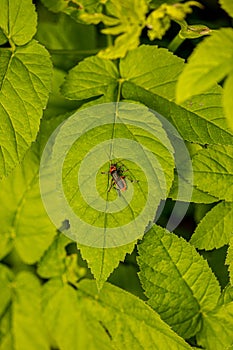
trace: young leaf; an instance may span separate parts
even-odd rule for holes
[[[205,144],[233,144],[233,139],[231,131],[229,131],[226,120],[223,115],[222,107],[222,89],[218,86],[202,95],[194,97],[181,106],[175,105],[175,87],[178,77],[184,66],[183,61],[165,49],[144,45],[136,49],[129,52],[125,58],[120,61],[120,73],[123,82],[122,93],[124,98],[139,101],[161,114],[174,124],[177,130],[185,140]]]
[[[233,17],[233,4],[231,0],[219,0],[219,2],[222,8],[232,17]]]
[[[141,300],[117,287],[107,284],[99,294],[94,282],[85,280],[78,284],[78,290],[76,293],[69,285],[64,285],[58,280],[52,280],[44,286],[44,297],[43,302],[45,319],[49,327],[51,334],[55,339],[62,350],[71,349],[88,349],[92,350],[109,349],[130,350],[128,349],[142,350],[153,349],[157,350],[162,349],[171,349],[176,350],[187,349],[191,349],[189,345],[185,343],[183,339],[177,336],[165,323],[161,321],[160,317],[154,312]],[[68,328],[70,332],[70,337],[66,337]]]
[[[178,103],[180,103],[190,98],[194,95],[201,94],[209,89],[228,75],[232,70],[233,48],[233,32],[232,28],[223,28],[217,31],[216,31],[209,37],[199,44],[190,58],[178,80],[176,96]]]
[[[51,64],[48,53],[38,42],[33,41],[24,46],[16,48],[15,52],[7,49],[0,49],[2,70],[0,76],[0,114],[1,118],[0,137],[0,179],[3,175],[7,175],[12,168],[22,159],[26,151],[30,146],[31,142],[35,140],[39,127],[42,110],[46,105],[51,81]]]
[[[1,185],[0,199],[1,203],[0,219],[2,223],[2,229],[0,243],[0,256],[3,257],[11,250],[14,244],[23,261],[30,264],[34,263],[40,258],[51,242],[56,232],[56,229],[51,222],[46,213],[41,199],[38,176],[39,160],[39,156],[35,146],[28,152],[22,164],[13,171],[7,178],[2,180]]]
[[[145,24],[145,17],[148,9],[147,4],[145,0],[128,0],[127,2],[123,0],[113,1],[115,0],[109,0],[106,5],[106,9],[109,16],[105,16],[101,14],[97,14],[91,15],[85,13],[79,17],[85,22],[98,24],[101,20],[105,25],[111,25],[108,28],[102,29],[102,33],[109,35],[119,35],[115,40],[114,44],[99,52],[98,56],[105,59],[115,59],[126,56],[127,51],[134,49],[139,45],[139,38],[141,34],[143,28]]]
[[[198,345],[202,346],[204,349],[209,350],[216,349],[214,350],[232,349],[233,343],[232,335],[233,321],[233,302],[231,302],[218,307],[216,307],[213,311],[203,314],[203,322],[201,330],[197,333],[196,337],[197,339]]]
[[[10,1],[2,0],[1,3],[0,22],[0,26],[3,32],[8,39],[13,41],[16,45],[24,45],[30,41],[36,32],[37,16],[35,11],[35,7],[31,0],[18,0]]]
[[[207,213],[198,225],[193,234],[190,241],[196,248],[200,249],[211,250],[215,248],[219,248],[228,243],[233,231],[233,203],[222,202],[218,204]]]
[[[177,21],[179,22],[183,22],[187,14],[192,12],[192,6],[196,6],[201,7],[201,4],[195,1],[189,1],[182,4],[170,5],[166,3],[162,4],[159,8],[150,13],[146,20],[146,24],[149,29],[147,33],[150,40],[153,40],[157,38],[161,39],[169,28],[171,24],[171,20]]]
[[[232,184],[233,166],[233,146],[222,146],[214,145],[209,147],[198,152],[193,158],[194,185],[198,187],[201,190],[207,192],[211,195],[216,197],[221,200],[233,201],[233,188]]]
[[[132,242],[132,243],[118,247],[112,248],[96,248],[79,245],[77,246],[80,250],[82,257],[87,261],[88,265],[92,272],[96,280],[97,286],[99,290],[102,288],[104,283],[112,272],[119,264],[120,261],[124,261],[125,256],[128,252],[130,254],[133,250],[136,242]]]
[[[41,307],[41,287],[37,278],[29,272],[22,272],[15,278],[14,295],[12,302],[12,334],[14,338],[15,350],[27,349],[44,350],[49,350],[50,348],[44,324],[42,320]]]
[[[64,96],[70,99],[81,100],[90,98],[94,97],[103,96],[102,102],[108,102],[115,101],[117,96],[117,90],[119,75],[116,67],[114,63],[110,61],[101,59],[101,58],[95,56],[89,57],[84,60],[71,70],[70,71],[62,88],[62,92]]]
[[[140,268],[139,276],[146,294],[149,299],[148,302],[160,315],[162,319],[166,322],[179,334],[186,338],[193,336],[200,329],[201,323],[201,314],[210,311],[216,306],[218,298],[220,294],[220,288],[216,278],[210,269],[206,261],[196,252],[194,248],[182,238],[179,238],[173,234],[158,226],[154,226],[145,236],[144,240],[139,246],[139,256],[138,260]]]

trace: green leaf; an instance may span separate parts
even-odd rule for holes
[[[233,286],[228,283],[228,284],[224,289],[222,292],[218,302],[218,305],[221,306],[221,305],[229,303],[233,301]]]
[[[63,170],[63,182],[61,191],[65,193],[66,203],[61,214],[69,220],[73,239],[82,245],[81,250],[83,256],[88,262],[100,288],[113,270],[124,257],[127,252],[131,252],[136,240],[143,235],[146,226],[149,220],[153,220],[156,209],[161,199],[165,198],[172,184],[174,163],[173,156],[173,150],[160,122],[146,107],[138,104],[120,103],[117,107],[117,114],[115,104],[104,104],[85,109],[81,111],[60,128],[60,132],[53,149],[55,158],[58,157],[59,166],[61,170],[55,171],[56,177],[59,172]],[[109,161],[113,162],[113,159],[120,159],[122,164],[129,167],[126,176],[127,190],[119,196],[114,188],[108,192],[109,180],[107,174],[101,174],[101,170],[109,171]],[[67,146],[67,142],[62,142],[68,136],[71,147],[67,153],[63,151]],[[109,145],[113,147],[113,154],[109,157]],[[64,153],[66,158],[62,163],[60,158]],[[131,185],[130,178],[139,181]],[[71,140],[70,129],[76,141]],[[79,183],[77,183],[77,174],[79,174]],[[81,224],[76,223],[81,219]],[[103,249],[117,247],[113,249]],[[59,188],[56,193],[60,192]]]
[[[232,17],[233,17],[233,4],[231,0],[219,0],[219,2],[222,8]]]
[[[204,217],[213,207],[216,203],[199,203],[197,206],[196,204],[194,208],[194,212],[193,216],[196,223],[199,224],[200,222]],[[218,202],[217,198],[216,201],[217,202]]]
[[[233,144],[232,134],[229,130],[226,120],[223,116],[222,105],[222,89],[217,86],[204,94],[194,97],[181,106],[178,106],[175,102],[175,88],[178,77],[184,66],[183,61],[166,50],[152,46],[147,46],[143,45],[137,49],[128,53],[126,57],[120,61],[120,72],[123,82],[122,94],[124,98],[139,101],[166,117],[176,128],[184,140],[205,144]]]
[[[233,28],[223,28],[214,32],[212,35],[201,42],[197,47],[192,55],[191,55],[189,60],[178,80],[176,96],[178,103],[180,103],[190,98],[194,95],[201,94],[209,89],[224,78],[232,71],[233,49]]]
[[[14,349],[12,332],[11,331],[11,313],[9,308],[5,313],[0,320],[0,344],[1,350],[12,350]]]
[[[195,1],[188,1],[183,4],[170,5],[166,3],[161,4],[161,6],[155,10],[150,13],[146,20],[146,24],[149,29],[147,33],[150,40],[161,39],[169,28],[171,24],[171,20],[177,21],[183,24],[185,16],[192,12],[192,6],[196,6],[201,7],[201,4]]]
[[[233,146],[222,146],[214,145],[209,147],[198,152],[193,158],[194,185],[198,187],[201,190],[207,192],[211,195],[216,197],[221,200],[233,201],[233,189],[232,185],[233,165],[232,159],[233,157]]]
[[[202,24],[198,24],[188,25],[184,20],[184,25],[180,23],[179,24],[181,25],[181,29],[179,33],[179,37],[182,39],[193,39],[198,38],[202,36],[211,34],[212,33],[212,29]],[[171,49],[172,47],[170,46],[169,48]]]
[[[78,285],[81,296],[85,298],[86,304],[86,309],[97,319],[102,322],[103,327],[108,330],[110,336],[112,336],[112,341],[116,343],[120,350],[135,349],[166,349],[189,349],[189,345],[184,342],[182,338],[178,337],[165,323],[161,321],[159,315],[152,311],[144,302],[132,295],[110,284],[106,283],[101,293],[98,293],[95,285],[92,281],[84,280]],[[93,309],[95,310],[94,316]]]
[[[229,303],[233,301],[233,287],[229,282],[228,284],[224,289],[221,294],[220,298],[219,299],[218,305],[221,305]]]
[[[2,69],[0,75],[0,115],[1,119],[0,134],[0,179],[3,175],[7,175],[10,171],[23,157],[26,151],[30,146],[31,142],[35,140],[38,131],[43,108],[45,108],[47,101],[50,87],[51,77],[51,64],[48,53],[38,42],[33,41],[22,47],[18,47],[14,53],[9,50],[4,49],[0,50],[1,54],[1,63]]]
[[[66,259],[67,255],[66,252],[65,247],[71,242],[70,239],[63,234],[58,234],[54,239],[54,240],[39,262],[37,271],[40,276],[44,278],[49,278],[54,277],[61,276],[65,273],[66,265]]]
[[[55,235],[56,230],[47,215],[42,202],[40,192],[38,175],[39,163],[39,156],[35,146],[27,154],[22,164],[13,171],[7,178],[2,180],[1,185],[0,199],[1,203],[0,219],[2,223],[0,237],[0,256],[3,257],[15,246],[22,260],[27,263],[31,264],[36,262],[47,248]]]
[[[201,315],[211,310],[216,306],[220,292],[220,288],[216,278],[210,269],[206,261],[196,252],[194,248],[182,238],[179,238],[173,234],[158,226],[154,226],[145,236],[144,240],[139,246],[139,256],[138,260],[140,268],[139,276],[150,306],[158,312],[163,320],[169,324],[176,332],[185,338],[189,338],[194,335],[200,328],[202,319]]]
[[[26,272],[20,272],[13,280],[13,275],[7,271],[8,277],[4,282],[1,277],[1,289],[5,290],[9,287],[9,296],[8,298],[10,302],[7,309],[0,322],[0,346],[1,350],[18,350],[25,349],[46,350],[50,349],[46,331],[42,320],[41,305],[41,287],[38,279],[33,274]],[[4,277],[6,277],[6,267],[1,266],[1,273],[4,273]]]
[[[166,4],[162,4],[159,8],[155,10],[150,13],[146,20],[146,25],[148,29],[147,34],[150,40],[152,41],[155,39],[162,39],[166,32],[169,28],[171,24],[171,20],[167,13],[166,12]]]
[[[94,56],[93,57],[89,57],[82,61],[77,66],[70,70],[65,82],[62,88],[62,92],[64,96],[70,99],[81,100],[90,98],[95,97],[103,96],[102,102],[108,102],[115,101],[117,96],[117,88],[119,76],[117,69],[114,63],[110,61],[101,59],[101,58]]]
[[[37,20],[37,16],[35,11],[35,7],[31,0],[17,0],[11,1],[5,0],[1,0],[0,25],[5,35],[8,39],[13,41],[17,45],[24,45],[30,41],[34,35],[36,31]]]
[[[43,301],[42,305],[45,322],[48,328],[51,337],[54,339],[61,350],[75,350],[79,349],[102,350],[115,350],[118,346],[114,347],[105,329],[88,308],[83,297],[78,297],[77,293],[70,285],[64,284],[58,279],[53,279],[43,286]],[[91,311],[95,312],[94,307]]]
[[[175,200],[179,199],[181,201],[199,203],[210,203],[217,202],[218,198],[214,197],[192,185],[192,195],[190,200],[190,193],[187,193],[187,191],[182,191],[182,193],[179,193],[179,178],[176,171],[175,175],[173,184],[171,190],[169,194],[169,198],[171,198]],[[201,145],[194,143],[190,143],[186,142],[185,145],[186,145],[189,152],[190,157],[193,157],[197,152],[203,148]],[[187,179],[183,179],[184,182],[185,180],[186,186],[191,186],[189,179],[188,177]],[[185,175],[185,168],[182,168],[181,176],[182,178],[184,173]],[[186,161],[182,161],[182,166],[187,167]]]
[[[54,240],[39,262],[37,272],[40,276],[44,278],[59,277],[65,282],[69,282],[75,285],[79,279],[84,277],[87,273],[87,269],[78,265],[78,256],[76,253],[67,255],[66,246],[72,242],[70,239],[63,234],[59,233]]]
[[[114,45],[109,45],[106,49],[102,50],[98,53],[98,56],[105,59],[116,59],[125,56],[128,51],[136,48],[140,43],[139,38],[141,34],[142,30],[145,25],[145,17],[148,9],[147,4],[145,0],[128,0],[127,2],[123,0],[113,1],[115,0],[109,0],[106,4],[106,9],[109,16],[107,16],[100,14],[96,14],[90,15],[85,13],[79,18],[87,23],[92,23],[96,24],[102,21],[106,25],[111,26],[106,28],[102,29],[102,33],[109,35],[119,35],[115,40]]]
[[[227,255],[226,261],[226,265],[230,265],[228,266],[230,281],[231,285],[233,285],[233,237],[230,238],[230,239]]]
[[[196,248],[200,249],[211,250],[215,248],[219,248],[228,243],[233,231],[233,203],[229,203],[221,202],[209,211],[207,213],[198,225],[193,234],[190,241]]]
[[[233,30],[230,28],[222,28],[221,30],[215,31],[211,37],[207,39],[199,45],[191,56],[188,63],[180,76],[177,86],[177,101],[182,102],[194,95],[202,93],[220,81],[227,77],[224,83],[223,102],[224,109],[228,123],[233,131],[233,125],[232,110],[233,106],[232,99],[233,77],[232,63],[233,55]]]
[[[70,221],[72,236],[80,244],[102,248],[117,247],[134,241],[142,235],[148,222],[154,218],[155,211],[161,199],[165,199],[172,183],[174,163],[171,144],[159,120],[144,106],[137,104],[122,103],[118,104],[102,104],[81,111],[60,128],[59,136],[56,140],[53,158],[58,160],[55,173],[63,172],[63,185],[57,191],[64,191],[66,202],[63,207],[63,215]],[[119,196],[114,188],[109,192],[110,180],[108,175],[109,162],[118,162],[128,170],[126,176],[127,190]],[[64,140],[68,137],[71,146],[66,153],[67,144]],[[61,155],[65,155],[65,161],[61,163]],[[108,174],[100,174],[103,169]],[[80,179],[77,184],[77,173]],[[69,138],[72,130],[73,138]],[[132,183],[129,179],[137,181]]]
[[[196,334],[198,344],[207,350],[211,350],[213,349],[217,350],[230,349],[233,345],[232,333],[233,323],[233,302],[230,302],[214,309],[212,312],[208,312],[207,314],[203,314],[203,322],[202,327],[200,332]]]
[[[179,189],[178,177],[176,173],[175,175],[174,182],[173,182],[171,190],[168,197],[174,199],[172,200],[177,200],[178,197],[180,201],[198,203],[210,203],[217,202],[219,198],[212,196],[206,192],[203,191],[194,186],[192,186],[192,196],[190,200],[190,194],[185,191],[182,191],[181,195],[178,191]],[[188,183],[186,180],[186,184],[188,185]]]
[[[51,334],[56,340],[58,345],[61,350],[72,349],[88,349],[92,350],[107,349],[115,349],[124,350],[133,349],[137,350],[158,349],[168,349],[178,350],[191,348],[166,325],[144,302],[132,295],[117,287],[107,284],[99,294],[94,282],[85,280],[78,284],[78,291],[76,292],[69,285],[64,285],[58,280],[52,280],[44,286],[44,297],[43,302],[45,319],[49,327]],[[70,336],[66,337],[68,328]]]
[[[41,288],[38,279],[30,273],[22,272],[16,277],[15,284],[14,295],[12,309],[12,325],[13,331],[12,333],[14,337],[15,350],[27,349],[44,350],[48,350],[50,349],[44,324],[42,319],[41,308]]]
[[[3,32],[1,28],[0,29],[0,45],[2,45],[6,43],[7,42],[7,38]]]
[[[125,245],[119,247],[106,249],[107,248],[96,248],[79,245],[77,246],[80,250],[82,257],[87,261],[88,265],[92,272],[96,280],[97,286],[99,290],[103,287],[104,283],[112,272],[118,266],[120,261],[124,261],[125,255],[132,252],[134,248],[136,242],[132,242],[132,243]]]
[[[0,301],[1,299],[0,308],[0,319],[7,307],[8,307],[11,300],[12,294],[12,290],[11,285],[13,278],[13,274],[11,270],[6,266],[2,264],[0,264],[0,287],[1,285],[0,292]]]
[[[137,239],[142,236],[149,220],[153,220],[156,208],[161,198],[165,198],[171,186],[173,177],[173,150],[161,124],[147,108],[138,104],[122,103],[118,104],[104,104],[81,110],[75,117],[75,115],[62,125],[53,147],[53,157],[58,160],[58,165],[49,159],[55,177],[63,170],[63,178],[62,189],[56,188],[56,196],[61,190],[67,200],[62,202],[60,218],[54,218],[60,223],[62,217],[68,219],[71,227],[70,236],[80,244],[83,257],[87,260],[97,281],[98,288],[100,288],[113,270],[124,258],[126,253],[131,252]],[[113,162],[112,157],[122,160],[120,164],[128,165],[127,176],[138,181],[133,185],[127,179],[127,191],[118,196],[115,189],[108,191],[108,183],[109,161]],[[56,181],[52,175],[48,186],[46,182],[45,198],[47,189],[50,193]],[[109,142],[105,153],[104,148],[105,143],[110,138],[113,152],[109,160]],[[56,203],[56,216],[60,213],[57,206],[57,200],[49,198],[49,205]],[[67,152],[67,138],[71,146]],[[107,174],[100,174],[102,169],[107,171]],[[100,152],[95,148],[101,144]],[[89,157],[85,158],[88,151],[90,150]],[[60,160],[65,154],[65,161]],[[77,173],[80,180],[77,184]],[[112,203],[112,199],[116,199],[116,203]],[[85,166],[80,171],[80,165]],[[114,137],[112,132],[114,125]],[[149,193],[147,187],[151,188]],[[49,147],[48,152],[52,153]],[[96,177],[96,168],[98,173]]]

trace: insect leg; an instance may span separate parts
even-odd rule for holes
[[[113,179],[111,177],[111,183],[109,188],[107,192],[110,192],[111,188],[113,187],[114,183]]]

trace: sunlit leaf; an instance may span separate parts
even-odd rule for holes
[[[233,135],[228,126],[222,108],[222,89],[217,86],[208,91],[189,100],[180,106],[175,103],[175,88],[178,78],[184,67],[183,61],[165,49],[159,48],[152,46],[141,46],[141,47],[128,53],[126,57],[120,61],[120,74],[123,80],[122,89],[124,98],[139,101],[156,111],[169,120],[176,128],[184,140],[206,144],[233,144]],[[180,90],[186,91],[186,86]]]
[[[70,349],[75,350],[78,348],[95,350],[104,349],[112,349],[127,350],[132,349],[139,350],[170,348],[176,350],[187,349],[191,349],[189,345],[181,338],[176,335],[160,318],[157,314],[150,309],[144,302],[121,289],[109,284],[105,285],[102,291],[98,293],[94,282],[86,280],[78,284],[78,290],[77,292],[68,285],[64,285],[58,280],[53,280],[44,286],[44,292],[43,305],[45,318],[52,336],[56,339],[57,343],[62,350]],[[67,337],[67,329],[69,329],[69,337]]]
[[[228,244],[233,231],[233,203],[222,202],[218,204],[207,213],[198,225],[195,230],[190,241],[196,248],[200,249],[211,250],[215,248],[219,248],[226,244]]]
[[[3,175],[7,175],[16,164],[21,161],[27,150],[35,139],[38,131],[43,109],[46,105],[50,88],[51,78],[51,62],[47,51],[41,45],[33,41],[24,46],[16,48],[15,53],[10,50],[0,49],[1,55],[1,64],[2,68],[0,76],[0,115],[1,119],[0,134],[0,179]]]
[[[202,319],[201,314],[209,311],[215,308],[220,294],[220,288],[216,278],[210,269],[206,261],[198,254],[194,248],[182,238],[179,238],[175,235],[158,226],[154,226],[145,236],[144,240],[139,246],[139,256],[138,260],[140,268],[139,276],[147,297],[149,305],[159,313],[162,319],[166,322],[177,332],[185,338],[189,338],[197,333],[201,326]]]
[[[29,42],[32,38],[36,32],[37,16],[35,11],[35,7],[31,0],[17,0],[11,1],[5,0],[1,0],[0,25],[0,27],[8,40],[13,41],[17,45],[23,45]]]

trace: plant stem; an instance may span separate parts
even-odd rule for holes
[[[116,103],[117,101],[117,103],[120,102],[121,94],[121,90],[123,81],[124,80],[120,79],[118,80],[118,84],[117,99]]]
[[[69,55],[85,55],[89,55],[98,53],[101,48],[95,48],[97,49],[83,50],[65,49],[48,49],[48,50],[51,54],[60,55],[64,55],[62,54]]]
[[[107,37],[107,45],[108,47],[113,45],[113,43],[112,36],[108,34]]]
[[[169,42],[168,49],[174,53],[183,42],[186,39],[181,38],[179,35],[178,33],[170,43]]]

